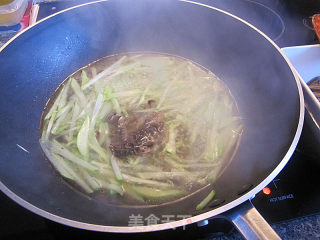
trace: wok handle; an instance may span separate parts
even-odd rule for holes
[[[270,240],[281,239],[277,234],[255,208],[249,200],[245,202],[223,214],[226,217],[232,222],[239,231],[245,238],[250,240],[261,239]]]

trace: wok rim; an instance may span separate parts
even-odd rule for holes
[[[285,155],[280,162],[268,176],[254,188],[240,197],[215,209],[195,216],[180,220],[166,223],[144,226],[109,226],[89,223],[72,220],[48,212],[24,200],[8,188],[0,181],[0,190],[6,195],[21,206],[38,215],[58,223],[81,229],[104,232],[123,233],[135,233],[156,231],[179,227],[205,220],[225,212],[239,205],[252,198],[273,180],[285,166],[290,159],[298,143],[302,131],[304,119],[304,114],[305,110],[303,93],[299,77],[294,68],[288,59],[278,46],[269,37],[256,27],[242,19],[226,11],[204,4],[188,0],[177,0],[177,1],[196,5],[208,8],[215,11],[225,14],[247,25],[265,38],[281,55],[289,66],[296,81],[299,95],[300,108],[299,119],[295,135],[291,144]],[[110,0],[97,0],[99,1],[90,2],[65,9],[42,19],[17,34],[7,42],[0,48],[0,53],[12,42],[21,35],[35,26],[57,15],[80,7],[103,2],[107,2]]]

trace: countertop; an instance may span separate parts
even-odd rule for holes
[[[280,237],[285,240],[306,239],[310,240],[315,239],[320,239],[320,213],[318,214],[309,216],[289,221],[282,222],[271,225],[273,229],[277,232]],[[227,235],[222,236],[217,238],[217,237],[208,236],[202,239],[244,239],[236,230],[234,230]],[[5,34],[0,34],[0,47],[8,40],[16,34],[14,33],[9,33]],[[0,212],[0,216],[4,216]],[[38,0],[37,2],[42,2]]]

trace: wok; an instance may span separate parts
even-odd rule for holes
[[[293,72],[290,64],[274,43],[260,31],[244,21],[221,10],[198,3],[186,1],[146,1],[110,0],[81,5],[46,18],[19,34],[2,48],[0,54],[0,114],[1,128],[0,149],[1,153],[0,168],[0,189],[14,201],[33,212],[51,220],[70,226],[91,230],[110,232],[143,232],[167,229],[205,220],[216,216],[228,216],[247,238],[278,238],[248,201],[274,178],[287,163],[296,146],[302,130],[304,111],[304,102],[300,84]],[[244,131],[237,151],[232,161],[213,185],[216,192],[215,199],[203,211],[196,211],[195,206],[208,194],[210,188],[174,203],[142,208],[126,208],[114,206],[88,198],[66,185],[45,158],[39,145],[39,123],[42,111],[49,97],[64,79],[78,69],[101,57],[113,54],[136,51],[160,52],[181,56],[196,62],[209,69],[228,85],[236,101],[243,119]],[[129,226],[130,217],[139,215],[145,217],[154,215],[161,219],[166,215],[181,216],[172,222],[164,223],[159,220],[155,225]],[[251,231],[247,226],[255,226]]]

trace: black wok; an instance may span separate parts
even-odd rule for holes
[[[0,188],[4,193],[24,207],[46,218],[71,226],[92,230],[114,232],[140,232],[166,229],[200,221],[222,214],[231,218],[238,227],[245,222],[251,226],[250,221],[259,221],[258,214],[247,201],[263,188],[278,174],[288,161],[295,148],[301,133],[304,113],[304,104],[300,83],[294,75],[290,65],[277,46],[261,32],[240,19],[214,8],[195,3],[182,1],[143,1],[112,0],[88,4],[65,11],[45,19],[18,35],[0,50],[0,153]],[[39,143],[39,122],[42,111],[48,99],[60,83],[69,75],[78,69],[99,58],[112,54],[137,51],[146,51],[167,53],[184,57],[194,61],[209,69],[227,84],[236,100],[243,119],[244,131],[238,150],[231,163],[213,185],[216,192],[215,200],[205,209],[199,212],[194,207],[206,196],[210,188],[188,198],[175,203],[159,206],[140,208],[125,208],[112,206],[89,198],[79,193],[63,182],[53,168],[43,156]],[[153,214],[159,218],[158,224],[128,227],[130,216],[140,215],[145,218]],[[270,231],[270,227],[263,230],[270,236],[255,230],[248,233],[247,229],[241,230],[248,238],[252,232],[258,237],[276,237]],[[176,221],[169,223],[160,222],[165,215],[174,215]],[[245,220],[239,216],[239,212],[245,215]]]

